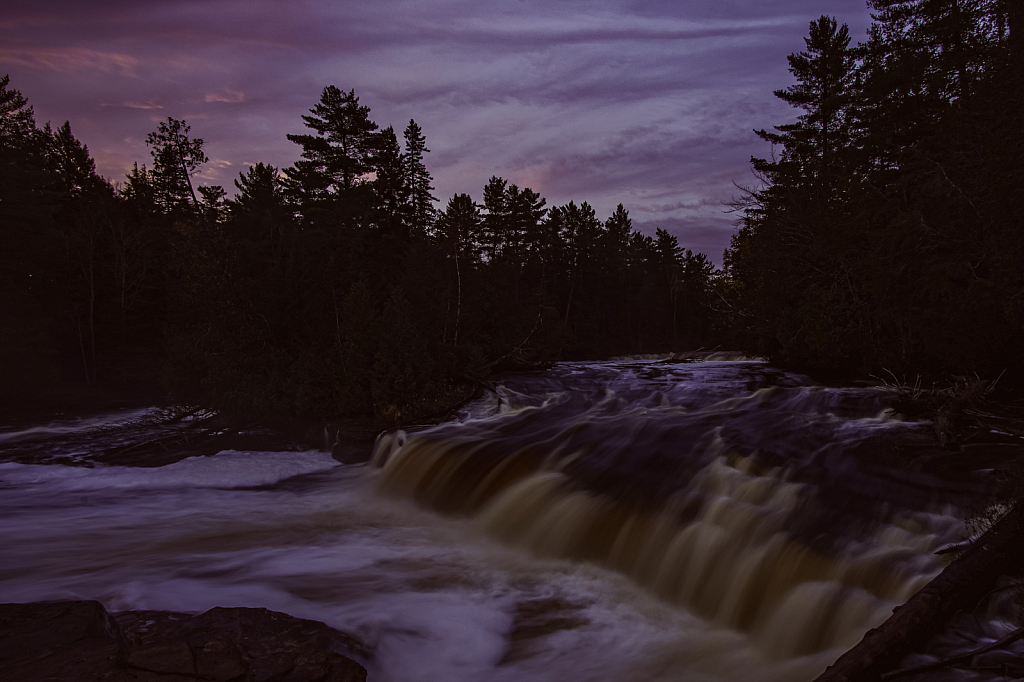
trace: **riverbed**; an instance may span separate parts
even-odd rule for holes
[[[905,423],[886,409],[892,394],[878,387],[832,388],[755,361],[667,362],[624,360],[604,363],[563,363],[542,374],[504,377],[447,423],[383,434],[366,463],[342,464],[322,450],[226,451],[151,468],[96,465],[102,451],[143,436],[145,409],[8,427],[0,432],[0,448],[18,452],[17,461],[0,462],[0,602],[98,598],[108,610],[153,609],[200,612],[215,606],[258,606],[324,622],[361,640],[371,681],[810,680],[942,569],[946,560],[933,552],[964,538],[964,508],[984,490],[980,476],[949,480],[904,465],[899,443],[920,425]]]

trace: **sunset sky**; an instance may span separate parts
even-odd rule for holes
[[[90,147],[102,176],[119,181],[135,161],[150,164],[144,137],[166,116],[186,119],[212,159],[199,176],[200,184],[221,184],[231,191],[233,178],[249,164],[261,161],[284,167],[298,159],[298,149],[284,134],[304,132],[300,116],[316,103],[325,84],[354,90],[381,128],[393,124],[399,136],[411,117],[423,128],[431,153],[425,157],[442,207],[454,193],[467,192],[479,201],[487,179],[495,174],[539,192],[552,205],[588,200],[603,219],[622,202],[638,228],[649,233],[662,226],[678,236],[681,245],[707,253],[718,263],[734,227],[723,203],[740,194],[733,184],[752,185],[749,157],[771,153],[751,130],[791,121],[797,113],[771,94],[792,83],[785,56],[802,48],[810,20],[827,13],[849,24],[854,41],[863,40],[870,18],[864,0],[774,1],[741,0],[541,2],[534,0],[483,2],[424,0],[349,2],[247,0],[159,1],[91,0],[87,2],[7,2],[0,23],[0,69],[34,106],[38,124],[71,122],[73,133]]]

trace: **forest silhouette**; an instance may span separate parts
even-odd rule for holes
[[[867,41],[853,46],[846,26],[825,15],[811,23],[805,49],[788,57],[795,84],[774,94],[801,111],[795,122],[754,132],[773,146],[770,159],[751,159],[758,182],[733,201],[738,229],[719,269],[660,228],[652,238],[635,230],[623,205],[603,220],[586,201],[550,207],[538,193],[494,175],[478,197],[459,193],[437,208],[424,131],[411,119],[401,136],[376,124],[355,93],[329,84],[289,136],[300,158],[288,169],[257,163],[238,175],[231,198],[222,187],[197,185],[195,175],[208,160],[187,122],[170,117],[146,138],[152,157],[116,183],[99,176],[87,149],[65,125],[37,127],[31,106],[5,76],[0,81],[0,359],[5,401],[16,402],[71,386],[159,386],[176,400],[237,414],[319,420],[359,414],[390,425],[445,410],[494,371],[538,367],[554,361],[732,347],[817,375],[1005,373],[1007,383],[1024,379],[1024,218],[1021,165],[1024,154],[1024,63],[1020,3],[1007,0],[872,0],[873,22]]]

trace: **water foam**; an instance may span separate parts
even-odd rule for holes
[[[325,471],[340,465],[327,454],[317,451],[295,452],[242,452],[227,450],[212,456],[196,456],[159,468],[103,467],[88,468],[72,466],[36,465],[16,463],[0,463],[0,484],[19,487],[44,484],[69,491],[116,489],[144,489],[190,487],[217,488],[241,488],[270,485],[295,476]]]

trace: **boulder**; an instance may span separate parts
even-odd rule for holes
[[[63,682],[106,680],[113,682],[199,682],[365,682],[366,669],[340,652],[367,656],[367,652],[356,639],[322,624],[259,608],[215,608],[200,615],[157,611],[132,611],[109,615],[98,601],[0,605],[0,681],[59,680]]]
[[[125,644],[116,622],[98,601],[73,601],[29,604],[0,604],[0,680],[31,682],[37,680],[99,680],[108,672],[124,665]]]

